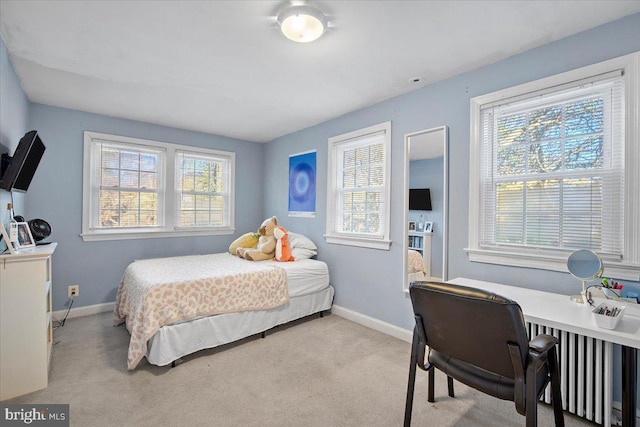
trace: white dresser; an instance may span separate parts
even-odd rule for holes
[[[52,305],[51,298],[52,290],[51,257],[56,247],[56,243],[23,250],[13,255],[0,255],[0,400],[4,400],[42,389],[47,387],[52,345]]]

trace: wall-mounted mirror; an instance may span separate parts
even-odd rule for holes
[[[443,126],[405,135],[404,161],[405,165],[404,192],[405,223],[404,228],[404,256],[403,281],[404,291],[408,290],[409,282],[423,280],[447,280],[447,248],[448,232],[447,228],[448,210],[448,128]],[[427,204],[426,196],[431,198]]]

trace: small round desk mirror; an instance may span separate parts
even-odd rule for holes
[[[570,300],[580,303],[584,303],[584,298],[586,287],[586,282],[598,278],[602,275],[604,268],[602,261],[597,254],[589,250],[579,250],[572,253],[567,260],[567,267],[569,271],[573,276],[582,281],[582,295],[572,295]]]

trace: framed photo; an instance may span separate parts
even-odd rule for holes
[[[416,222],[414,221],[409,221],[409,231],[416,231]]]
[[[35,242],[30,230],[29,226],[27,222],[18,222],[18,248],[22,249],[24,248],[35,247]]]
[[[7,231],[2,223],[0,223],[0,235],[2,238],[2,244],[0,244],[0,252],[4,252],[3,248],[5,245],[11,255],[15,253],[13,245],[10,243],[9,236]]]
[[[433,222],[431,221],[426,221],[425,223],[425,227],[424,232],[432,233],[433,231]]]

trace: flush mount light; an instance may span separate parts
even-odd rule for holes
[[[289,39],[296,42],[304,43],[311,42],[319,38],[323,34],[327,27],[327,18],[322,12],[308,5],[294,5],[282,11],[278,16],[277,20],[281,28],[282,33]]]

